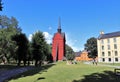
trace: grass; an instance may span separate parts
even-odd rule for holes
[[[66,62],[57,62],[56,64],[52,64],[45,66],[37,68],[33,69],[35,70],[28,71],[15,77],[10,80],[10,82],[107,82],[105,81],[110,82],[120,82],[120,76],[116,76],[113,71],[115,69],[113,68],[107,67],[99,65],[98,66],[94,65],[89,65],[81,63],[70,65],[66,65]]]
[[[120,63],[100,63],[98,64],[107,65],[118,66],[120,66]]]

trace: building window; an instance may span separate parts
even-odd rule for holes
[[[104,52],[102,52],[102,56],[105,56]]]
[[[110,45],[108,45],[108,50],[110,50]]]
[[[113,38],[113,42],[116,43],[117,42],[116,38]]]
[[[105,62],[105,58],[102,58],[102,61]]]
[[[117,49],[117,44],[114,44],[114,49]]]
[[[104,46],[102,46],[102,50],[104,50]]]
[[[116,50],[115,52],[115,56],[118,56],[118,52]]]
[[[110,39],[107,39],[107,43],[110,43]]]
[[[115,61],[118,62],[118,58],[115,58]]]
[[[108,61],[111,62],[111,58],[108,58]]]
[[[104,44],[104,40],[101,40],[101,44]]]
[[[108,56],[111,56],[111,52],[109,50],[108,52]]]

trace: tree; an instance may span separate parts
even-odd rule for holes
[[[42,32],[39,31],[34,34],[33,35],[31,43],[32,45],[32,51],[33,57],[35,60],[35,66],[38,66],[38,64],[41,65],[42,61],[45,60],[47,53],[48,53],[47,44],[45,40],[45,38]]]
[[[33,61],[33,57],[32,50],[32,43],[30,41],[28,44],[28,52],[27,56],[28,66],[30,65],[30,61],[34,62]]]
[[[9,28],[1,28],[0,31],[0,36],[1,34],[0,39],[0,51],[1,55],[0,53],[1,57],[5,57],[4,56],[7,58],[8,62],[10,62],[8,61],[12,59],[10,58],[14,58],[17,47],[15,43],[13,42],[15,41],[12,41],[11,37],[17,34],[17,29],[12,27],[7,27]]]
[[[18,34],[12,37],[14,38],[11,38],[15,41],[18,47],[17,52],[18,65],[19,67],[22,60],[24,61],[24,67],[26,65],[27,57],[28,52],[27,54],[28,50],[28,40],[25,34],[21,33],[19,34]]]
[[[1,12],[3,7],[2,6],[2,2],[1,1],[3,0],[0,0],[0,10]]]
[[[17,30],[17,32],[21,32],[21,28],[19,27],[17,19],[14,17],[9,18],[5,15],[0,15],[0,28],[10,28],[10,27],[18,29]]]
[[[53,59],[51,51],[52,53],[52,44],[47,44],[47,52],[48,50],[46,57],[47,55],[47,61],[52,62],[53,62]]]
[[[66,58],[69,60],[73,60],[75,58],[75,54],[73,50],[70,46],[66,44]]]
[[[92,37],[88,39],[85,45],[85,50],[89,51],[88,52],[88,56],[91,58],[96,58],[97,56],[97,39],[93,37]]]
[[[8,18],[8,17],[3,15],[3,17],[1,14],[0,19],[0,58],[6,57],[8,61],[15,57],[15,53],[17,49],[17,46],[14,41],[12,41],[11,37],[17,34],[21,33],[21,31],[19,27],[18,26],[18,22],[17,21],[14,17]]]

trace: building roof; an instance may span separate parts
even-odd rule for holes
[[[82,52],[80,50],[79,52],[75,52],[75,57],[80,57],[80,56]]]
[[[62,36],[65,40],[65,33],[64,32],[59,34]],[[54,33],[54,37],[56,34],[58,33]]]
[[[120,31],[118,31],[116,32],[108,33],[104,34],[100,34],[98,38],[98,39],[102,39],[109,38],[116,37],[120,36]]]

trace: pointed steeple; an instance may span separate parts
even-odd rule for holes
[[[61,32],[61,21],[59,16],[58,25],[58,29],[57,29],[60,34]]]

